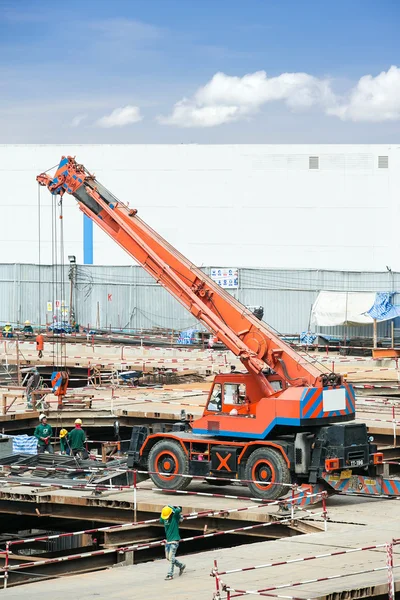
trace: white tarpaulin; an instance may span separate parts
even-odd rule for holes
[[[321,326],[327,326],[373,324],[373,318],[366,314],[374,305],[376,297],[376,292],[339,292],[321,291],[318,296],[312,308],[311,318],[311,322]]]

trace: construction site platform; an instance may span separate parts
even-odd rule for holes
[[[73,576],[56,581],[43,581],[8,590],[6,595],[10,598],[20,598],[27,594],[33,600],[53,600],[56,588],[59,597],[74,595],[82,600],[102,599],[122,600],[136,598],[159,600],[161,588],[164,600],[212,600],[216,584],[210,573],[216,558],[220,571],[240,568],[346,550],[383,544],[390,541],[395,534],[400,531],[400,503],[395,500],[382,500],[342,497],[329,498],[329,514],[331,521],[328,526],[328,531],[228,548],[195,554],[185,555],[185,544],[180,545],[179,556],[188,566],[182,577],[175,576],[173,582],[163,582],[168,566],[166,561],[158,561],[77,576]],[[370,598],[387,595],[387,572],[384,570],[358,575],[352,573],[385,567],[386,553],[384,548],[368,550],[263,569],[247,571],[220,577],[225,583],[243,590],[252,590],[318,578],[328,578],[320,582],[286,588],[270,593],[278,597],[329,600],[336,598]],[[394,572],[398,574],[400,565],[400,546],[394,546]],[[341,579],[328,579],[340,573]],[[163,503],[173,500],[163,496]],[[222,592],[221,599],[226,598],[226,593]],[[395,588],[400,591],[400,581]]]

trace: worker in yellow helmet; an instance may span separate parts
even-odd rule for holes
[[[78,454],[84,459],[88,458],[88,453],[84,445],[86,441],[86,436],[84,431],[82,428],[82,421],[79,417],[75,421],[75,428],[70,431],[67,436],[67,441],[69,445],[72,454],[75,456]]]
[[[67,440],[68,431],[64,428],[62,428],[59,435],[60,441],[60,450],[61,454],[65,455],[65,454],[69,455],[70,453],[70,449]]]
[[[26,322],[25,320],[24,326],[22,330],[22,332],[24,335],[29,337],[30,336],[34,334],[33,329],[31,324],[29,320],[27,320]]]
[[[179,523],[182,519],[182,507],[177,507],[168,505],[163,507],[161,512],[160,521],[164,526],[166,539],[165,552],[166,559],[170,562],[169,572],[165,578],[167,580],[172,580],[175,566],[179,569],[179,576],[181,576],[187,566],[176,559],[176,555],[179,545],[180,540]]]

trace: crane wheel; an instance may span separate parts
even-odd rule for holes
[[[289,486],[280,484],[290,484],[291,480],[289,469],[283,456],[279,451],[267,446],[257,449],[251,453],[247,460],[245,471],[245,479],[253,482],[247,484],[249,489],[254,496],[262,499],[275,500],[285,495],[289,492]]]
[[[149,452],[148,463],[148,469],[150,473],[150,478],[158,488],[174,490],[184,490],[190,483],[192,477],[182,477],[177,474],[182,474],[187,475],[189,472],[189,465],[188,458],[181,445],[175,441],[169,440],[163,440],[156,443]]]

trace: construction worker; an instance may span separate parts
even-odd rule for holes
[[[61,454],[65,455],[65,454],[69,455],[70,453],[70,449],[67,441],[67,437],[68,431],[64,428],[62,428],[59,435],[60,439],[60,450]]]
[[[44,347],[44,339],[42,334],[40,333],[39,333],[36,338],[36,349],[38,352],[38,357],[42,359]]]
[[[47,422],[47,418],[45,414],[41,414],[39,418],[40,424],[36,428],[34,432],[34,436],[38,439],[38,454],[44,453],[46,451],[52,454],[54,453],[54,449],[51,443],[51,438],[53,433],[52,428]]]
[[[176,559],[176,555],[179,545],[180,540],[179,523],[182,519],[182,507],[177,507],[168,505],[163,507],[161,514],[160,521],[164,526],[166,539],[165,552],[166,559],[170,562],[170,567],[167,575],[164,579],[168,580],[172,580],[175,566],[179,569],[179,576],[181,576],[187,566]]]
[[[30,336],[34,334],[33,329],[29,320],[27,320],[26,322],[25,320],[24,326],[22,330],[22,332],[24,335],[29,337]]]
[[[70,431],[67,436],[67,442],[70,448],[72,455],[75,456],[79,453],[83,459],[88,458],[88,453],[84,446],[86,439],[85,433],[82,427],[82,420],[78,418],[75,421],[75,428]]]
[[[32,404],[32,391],[38,389],[40,385],[40,374],[37,368],[33,368],[29,377],[26,384],[27,407],[28,409],[32,409],[33,405]]]
[[[12,325],[8,322],[7,322],[4,327],[3,330],[3,337],[6,338],[13,338],[13,330]]]

